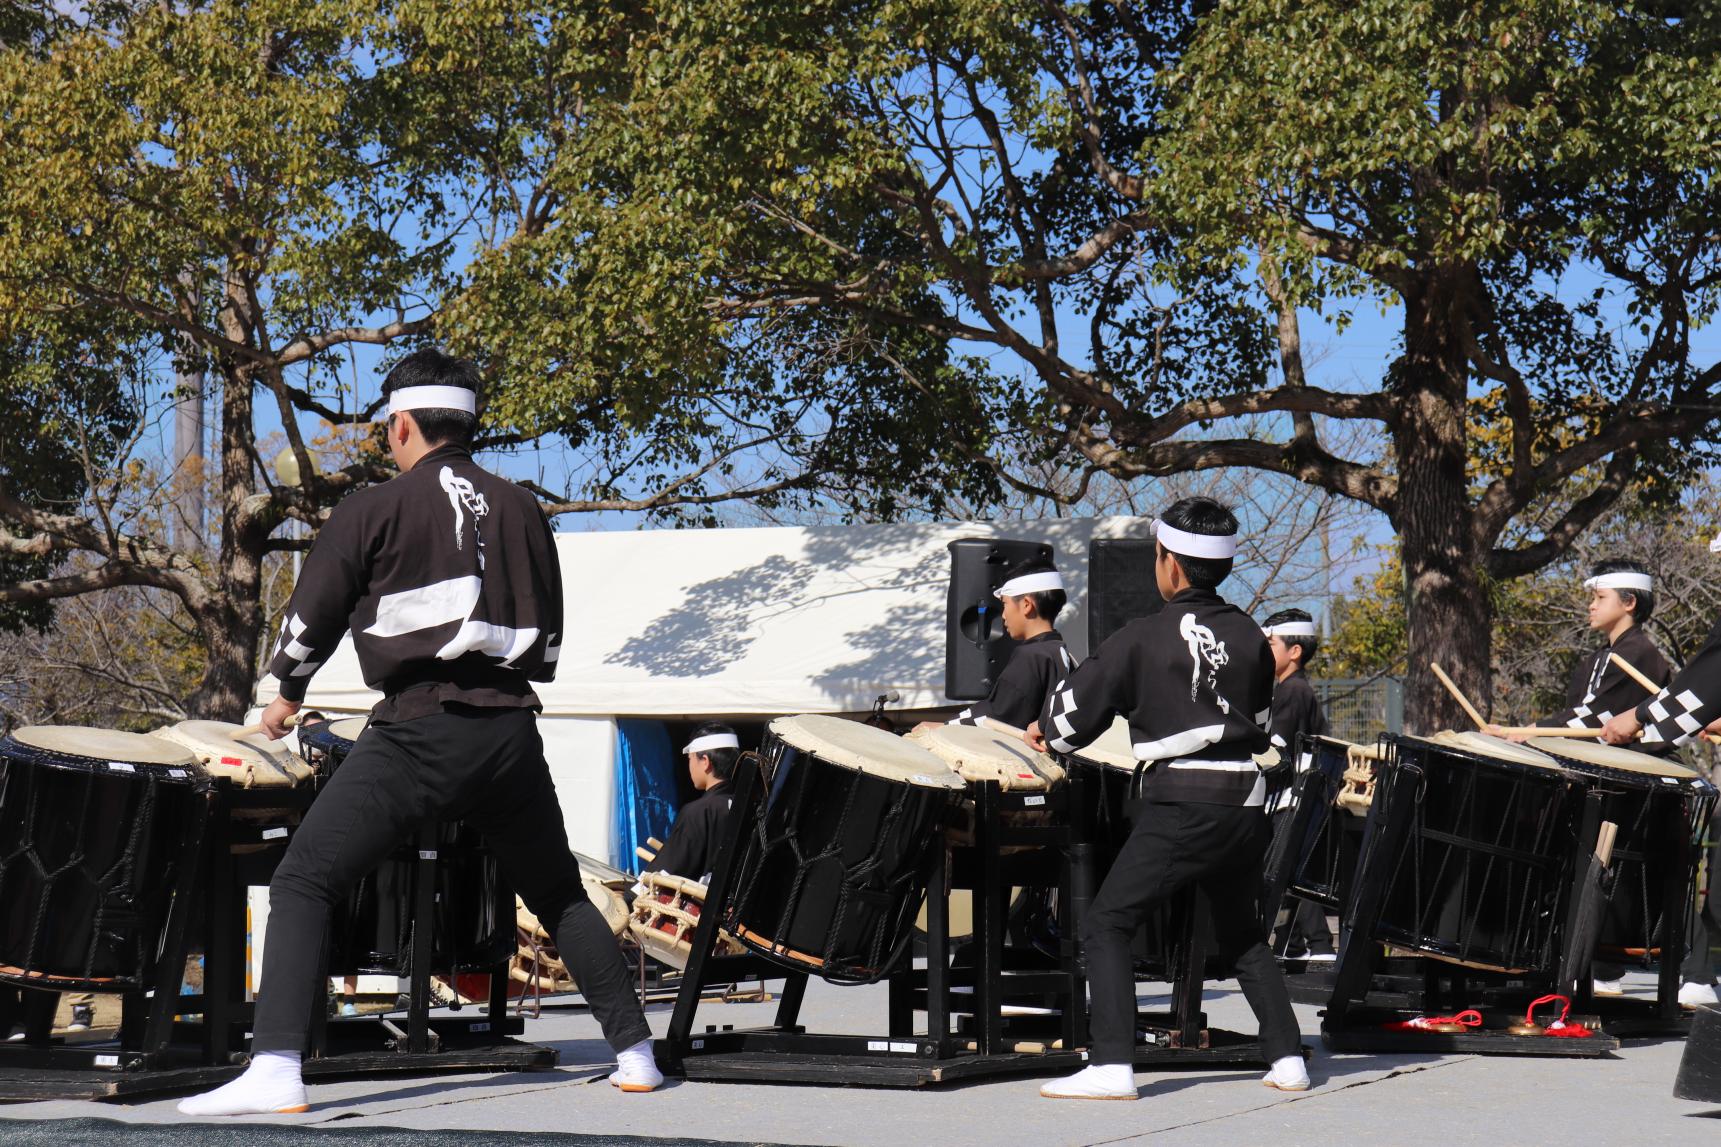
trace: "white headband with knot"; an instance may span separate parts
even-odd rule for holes
[[[1315,624],[1311,621],[1298,621],[1292,620],[1262,627],[1264,635],[1270,637],[1277,636],[1282,638],[1289,637],[1306,637],[1313,638],[1318,636]]]
[[[1007,597],[1019,596],[1031,593],[1064,590],[1065,586],[1059,574],[1053,570],[1026,574],[1007,581],[994,592],[994,596],[1000,599]]]
[[[475,413],[476,395],[474,391],[462,387],[437,385],[403,387],[395,390],[389,396],[388,413],[392,415],[418,409],[444,409]]]
[[[1648,593],[1653,592],[1653,581],[1650,574],[1630,571],[1620,571],[1590,577],[1583,582],[1584,589],[1622,589]]]
[[[705,753],[722,748],[739,749],[740,745],[738,737],[735,733],[714,733],[694,738],[684,748],[682,754]]]
[[[1156,518],[1152,524],[1154,535],[1168,551],[1187,557],[1209,559],[1223,559],[1234,558],[1238,547],[1236,535],[1211,535],[1186,532]]]

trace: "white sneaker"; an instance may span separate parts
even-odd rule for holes
[[[1092,1064],[1072,1076],[1041,1086],[1040,1093],[1041,1097],[1092,1100],[1136,1100],[1138,1096],[1132,1066],[1128,1064]]]
[[[23,1026],[15,1026],[6,1037],[6,1042],[20,1042],[26,1039],[26,1032]]]
[[[1592,995],[1606,997],[1619,997],[1624,995],[1622,981],[1617,979],[1612,980],[1594,979],[1592,983]]]
[[[1287,1092],[1300,1092],[1309,1090],[1311,1085],[1304,1060],[1301,1053],[1282,1057],[1274,1061],[1268,1073],[1264,1076],[1262,1081],[1265,1086]]]
[[[663,1084],[664,1077],[656,1065],[651,1040],[647,1039],[617,1053],[618,1068],[609,1076],[609,1082],[623,1092],[634,1093],[649,1093]]]
[[[1691,982],[1686,982],[1681,985],[1678,995],[1678,1003],[1684,1008],[1694,1008],[1700,1005],[1715,1005],[1721,1002],[1714,985]]]

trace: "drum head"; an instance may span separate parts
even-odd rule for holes
[[[923,746],[951,766],[964,779],[970,781],[997,781],[1003,790],[1026,791],[1044,791],[1063,778],[1065,772],[1046,755],[1032,750],[1018,737],[1012,737],[989,728],[968,725],[947,724],[911,732],[908,739]]]
[[[271,740],[259,732],[237,740],[232,735],[242,727],[230,722],[192,720],[156,730],[151,735],[190,749],[205,769],[215,776],[232,778],[250,787],[290,787],[311,776],[314,771],[283,742]]]
[[[197,766],[197,757],[185,747],[152,736],[84,726],[25,726],[12,731],[10,736],[21,744],[61,755],[133,764],[168,767]]]
[[[1633,773],[1686,781],[1698,779],[1698,773],[1677,762],[1664,760],[1636,751],[1588,739],[1540,737],[1531,739],[1528,744],[1556,758]]]
[[[329,734],[349,742],[356,742],[368,724],[368,717],[359,716],[339,719],[329,722],[327,727]]]
[[[599,910],[614,935],[619,937],[626,929],[629,918],[629,910],[625,900],[620,893],[608,887],[594,874],[582,873],[582,884],[588,898]]]
[[[1068,755],[1087,763],[1133,773],[1140,762],[1133,753],[1133,739],[1126,719],[1119,715],[1105,732],[1091,744]]]
[[[769,731],[790,746],[837,766],[900,784],[953,790],[965,788],[965,782],[939,757],[905,739],[861,723],[831,716],[814,714],[776,718],[768,724]]]
[[[1421,740],[1460,749],[1474,755],[1535,767],[1557,770],[1561,768],[1559,763],[1545,754],[1527,746],[1474,731],[1459,731],[1443,730]]]

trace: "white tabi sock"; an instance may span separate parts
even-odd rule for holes
[[[652,1040],[648,1038],[617,1053],[617,1069],[609,1077],[610,1082],[625,1092],[651,1092],[663,1083],[664,1078],[655,1063]]]
[[[298,1113],[308,1110],[308,1100],[301,1073],[301,1055],[297,1052],[260,1052],[253,1055],[250,1065],[240,1077],[212,1091],[187,1098],[177,1106],[180,1113],[193,1116],[225,1116],[259,1114]]]

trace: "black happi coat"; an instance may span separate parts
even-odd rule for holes
[[[1642,739],[1645,746],[1686,744],[1721,714],[1721,620],[1717,620],[1698,651],[1660,693],[1636,706],[1636,715],[1644,725]]]
[[[987,717],[1022,730],[1038,718],[1052,690],[1076,665],[1056,629],[1025,640],[1015,647],[987,698],[962,711],[951,723],[977,725]]]
[[[1616,653],[1659,685],[1665,685],[1672,676],[1671,668],[1643,630],[1634,623],[1613,642],[1603,646],[1580,659],[1574,667],[1567,689],[1567,708],[1535,723],[1540,726],[1566,726],[1574,728],[1599,728],[1614,716],[1633,709],[1652,694],[1611,660],[1611,654]]]
[[[733,803],[733,786],[725,779],[706,790],[679,811],[668,839],[649,867],[650,871],[666,872],[708,883]]]
[[[1128,720],[1134,754],[1140,761],[1155,762],[1144,778],[1143,797],[1149,801],[1261,805],[1266,797],[1263,777],[1251,757],[1268,747],[1267,724],[1273,693],[1273,659],[1265,636],[1255,621],[1210,590],[1188,589],[1174,596],[1159,613],[1127,623],[1059,684],[1046,706],[1040,724],[1053,750],[1069,753],[1095,741],[1119,713]]]
[[[490,707],[538,707],[530,682],[552,680],[562,637],[562,590],[553,531],[533,496],[518,485],[477,467],[466,448],[442,445],[391,481],[352,493],[334,510],[305,560],[269,667],[284,698],[302,702],[310,679],[350,629],[366,684],[386,694],[371,715],[376,721],[405,720],[437,712],[450,703]]]
[[[1283,807],[1295,776],[1306,769],[1306,763],[1298,754],[1299,736],[1318,736],[1327,733],[1328,726],[1318,698],[1303,669],[1299,668],[1274,686],[1269,723],[1271,743],[1280,752],[1281,762],[1268,775],[1268,812],[1274,812]]]

